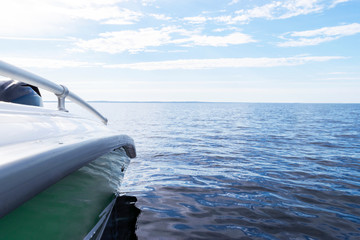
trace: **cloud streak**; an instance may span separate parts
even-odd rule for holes
[[[145,51],[150,48],[158,47],[171,44],[179,45],[183,47],[203,46],[224,47],[231,45],[246,44],[246,43],[257,42],[249,35],[237,32],[222,36],[214,36],[202,35],[196,31],[186,30],[180,27],[174,26],[167,27],[164,27],[160,29],[152,28],[144,28],[137,30],[132,30],[112,32],[101,33],[98,38],[87,40],[78,40],[75,44],[79,51],[87,51],[104,52],[113,54],[125,52],[135,53]]]
[[[210,16],[202,15],[198,16],[186,17],[182,20],[194,24],[202,24],[211,21],[218,23],[229,24],[246,24],[255,19],[262,19],[273,20],[286,19],[302,15],[306,15],[314,13],[319,13],[331,8],[335,7],[339,4],[350,1],[351,0],[335,0],[331,1],[315,0],[287,0],[281,1],[275,0],[277,1],[270,1],[263,5],[255,6],[251,8],[245,9],[240,9],[231,14],[226,15],[214,16]],[[238,0],[234,0],[228,4],[231,5],[235,5],[240,2]]]
[[[228,58],[206,59],[183,59],[167,61],[142,62],[127,64],[112,64],[97,62],[77,61],[64,59],[60,60],[44,58],[28,58],[6,57],[1,59],[5,61],[17,66],[27,68],[42,68],[55,69],[68,68],[91,67],[116,68],[121,69],[144,70],[144,71],[157,70],[195,70],[225,68],[264,68],[301,65],[309,63],[346,59],[346,57],[340,56],[296,56],[294,57],[272,58],[267,57],[253,58]]]
[[[341,3],[348,2],[351,0],[334,0],[331,5],[330,8],[332,8]]]
[[[142,13],[134,11],[124,8],[120,8],[116,6],[104,6],[100,7],[92,6],[88,6],[90,7],[82,8],[70,9],[66,10],[70,17],[75,18],[90,20],[98,21],[102,24],[125,25],[133,24],[136,22],[138,22],[143,15]]]
[[[80,51],[90,51],[111,53],[112,54],[125,52],[136,53],[144,50],[150,47],[156,47],[171,43],[171,34],[176,33],[184,34],[183,30],[175,27],[165,27],[161,29],[148,28],[144,28],[137,30],[132,30],[112,32],[101,33],[98,38],[93,39],[89,40],[79,40],[76,45]]]
[[[302,65],[307,63],[318,62],[324,62],[326,61],[343,59],[346,57],[338,56],[304,56],[302,57],[295,57],[273,58],[269,58],[265,57],[261,58],[230,58],[208,59],[185,59],[169,61],[143,62],[127,64],[119,64],[107,65],[103,67],[111,68],[128,69],[149,71],[154,70],[197,70],[206,69],[229,68],[267,68],[272,67],[293,66]]]
[[[331,8],[342,2],[344,2],[347,0],[338,0],[331,3],[326,3],[321,0],[286,0],[284,1],[272,1],[266,4],[259,6],[255,6],[251,8],[245,9],[240,9],[229,15],[211,16],[199,16],[187,17],[183,19],[186,21],[192,23],[204,23],[207,21],[213,21],[218,23],[231,24],[245,24],[250,22],[251,20],[260,18],[265,19],[271,20],[282,19],[286,19],[302,15],[305,15],[313,13],[321,12],[329,8]],[[238,3],[238,1],[232,1],[229,5],[234,5]]]
[[[64,60],[60,60],[44,58],[23,58],[9,57],[5,57],[1,59],[9,63],[20,67],[29,68],[43,68],[54,69],[71,68],[88,67],[103,66],[103,63],[92,63],[84,61]]]
[[[231,45],[236,45],[257,42],[249,35],[237,32],[228,35],[222,36],[195,35],[191,36],[187,38],[185,38],[173,41],[175,43],[186,43],[182,45],[184,46],[204,46],[221,47],[225,47]]]
[[[280,37],[286,41],[276,44],[281,47],[291,47],[312,46],[317,45],[321,43],[336,40],[343,37],[348,36],[354,35],[360,33],[360,23],[353,23],[346,25],[331,27],[324,27],[319,29],[304,31],[296,31],[284,34],[284,35]]]

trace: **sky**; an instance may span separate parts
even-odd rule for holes
[[[14,0],[3,2],[0,11],[0,59],[68,87],[73,92],[86,100],[121,101],[185,101],[240,102],[360,103],[360,0],[180,0]]]

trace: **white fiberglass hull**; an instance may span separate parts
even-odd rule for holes
[[[13,211],[0,219],[0,240],[14,239],[43,240],[52,239],[56,240],[69,239],[82,239],[86,236],[91,236],[93,232],[101,233],[101,226],[95,231],[89,231],[101,223],[102,216],[99,215],[109,204],[115,197],[114,192],[118,191],[125,172],[126,167],[130,160],[122,149],[118,149],[107,154],[91,162],[58,182],[42,192]]]
[[[117,148],[123,147],[127,155],[132,158],[136,156],[133,140],[125,135],[121,135],[94,121],[74,116],[65,112],[55,111],[43,108],[0,102],[0,218],[5,215],[61,179],[97,158]]]

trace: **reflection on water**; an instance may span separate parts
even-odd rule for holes
[[[137,198],[133,196],[128,196],[125,195],[117,197],[117,198],[109,219],[106,226],[101,239],[104,240],[134,240],[138,239],[135,232],[136,228],[137,219],[140,214],[140,209],[135,206],[136,201],[137,203]]]

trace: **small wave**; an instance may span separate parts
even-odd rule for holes
[[[309,142],[309,144],[315,145],[328,148],[343,148],[342,146],[336,145],[329,142]]]

